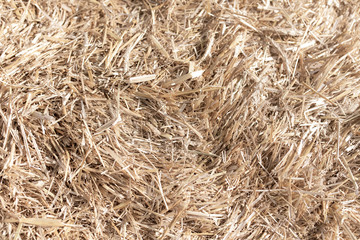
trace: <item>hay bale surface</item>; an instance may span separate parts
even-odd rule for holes
[[[359,171],[360,165],[359,137],[360,131],[359,2],[338,0],[320,1],[273,1],[165,0],[161,1],[97,0],[26,1],[1,0],[0,14],[0,235],[6,239],[360,239]]]

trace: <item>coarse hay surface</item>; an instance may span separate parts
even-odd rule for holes
[[[360,59],[359,51],[360,3],[354,0],[286,1],[165,0],[161,1],[147,0],[0,0],[0,235],[2,239],[326,239],[360,239],[359,171],[360,167]]]

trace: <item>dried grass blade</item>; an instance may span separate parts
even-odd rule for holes
[[[5,219],[4,222],[11,223],[12,223],[19,222],[17,223],[32,225],[42,227],[62,227],[67,225],[62,222],[62,221],[58,219],[40,218],[22,218],[18,219]]]
[[[129,83],[140,83],[150,81],[156,78],[156,75],[154,74],[150,74],[152,75],[144,75],[133,77],[132,76],[129,80]]]

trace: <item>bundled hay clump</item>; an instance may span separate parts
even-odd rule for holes
[[[2,0],[0,11],[0,210],[0,235],[2,239],[349,239],[360,239],[359,171],[360,167],[360,72],[359,38],[360,4],[356,1],[334,0],[313,1],[307,0],[296,1],[150,0],[66,0],[56,1],[34,0]]]

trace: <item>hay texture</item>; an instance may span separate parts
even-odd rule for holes
[[[1,0],[0,14],[0,236],[4,239],[315,239],[360,239],[359,171],[360,167],[360,64],[359,49],[360,5],[358,1],[328,0],[313,1],[301,0],[297,1],[153,0],[52,0]]]

